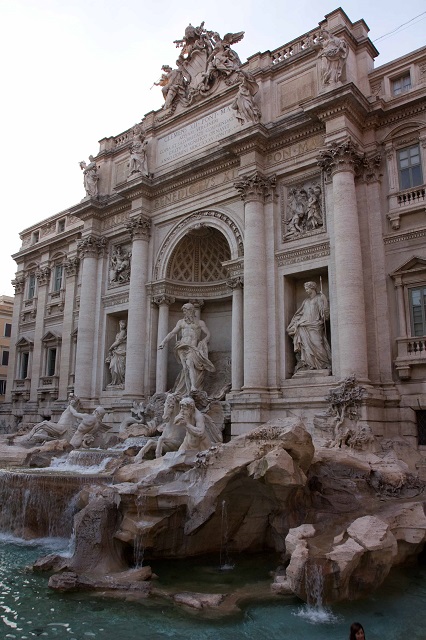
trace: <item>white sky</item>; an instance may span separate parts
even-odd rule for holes
[[[242,60],[259,51],[273,50],[317,26],[324,16],[338,7],[338,0],[285,2],[278,0],[213,0],[209,3],[204,0],[52,0],[0,0],[0,58],[2,65],[1,79],[0,120],[2,125],[0,163],[3,249],[0,260],[0,294],[13,295],[11,283],[17,266],[9,255],[18,251],[20,246],[19,232],[26,228],[79,202],[85,194],[78,162],[98,152],[98,139],[120,133],[136,123],[149,111],[160,108],[163,102],[160,89],[151,85],[160,77],[162,64],[174,65],[178,53],[172,41],[181,38],[188,23],[198,25],[204,19],[207,28],[221,33],[245,31],[245,39],[235,46]],[[348,0],[340,5],[353,22],[363,18],[370,28],[370,37],[373,41],[422,13],[426,7],[418,0]],[[393,35],[375,43],[381,55],[375,60],[378,66],[425,45],[426,12]]]

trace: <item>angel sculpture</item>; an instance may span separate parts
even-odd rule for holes
[[[222,39],[218,32],[207,32],[213,45],[213,49],[207,59],[206,73],[204,73],[203,83],[206,89],[213,78],[218,72],[228,76],[233,72],[237,70],[241,67],[241,61],[237,53],[231,47],[231,45],[237,43],[243,39],[245,31],[234,33],[227,33]]]

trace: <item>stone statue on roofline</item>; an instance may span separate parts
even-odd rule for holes
[[[235,73],[241,68],[241,61],[238,54],[230,47],[244,38],[244,32],[228,33],[222,38],[218,32],[206,30],[203,22],[197,27],[189,24],[182,39],[175,41],[176,47],[182,49],[176,62],[177,68],[173,69],[167,65],[163,65],[162,69],[163,73],[159,81],[153,84],[157,86],[161,86],[164,99],[163,111],[167,112],[158,119],[163,119],[174,112],[179,103],[186,107],[192,104],[212,91],[222,79],[229,86],[241,80]]]
[[[96,197],[98,194],[98,183],[99,177],[97,171],[97,166],[93,156],[91,154],[89,157],[89,165],[84,160],[79,163],[80,167],[83,171],[84,188],[85,188],[87,198],[88,197]]]
[[[346,41],[332,34],[326,29],[321,29],[318,39],[319,44],[321,48],[318,55],[322,58],[322,80],[324,85],[340,82],[348,54],[348,47]]]
[[[129,176],[136,174],[141,174],[147,176],[149,176],[147,156],[147,152],[148,142],[143,135],[141,127],[138,124],[133,129],[133,137],[130,149],[129,172]]]

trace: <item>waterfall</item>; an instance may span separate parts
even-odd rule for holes
[[[141,568],[143,565],[145,550],[143,539],[143,535],[138,531],[136,531],[134,539],[133,548],[133,560],[135,568]],[[142,494],[136,498],[137,515],[137,523],[139,524],[146,510],[146,495]]]
[[[224,499],[222,502],[221,517],[221,538],[220,551],[219,566],[220,570],[224,571],[233,569],[235,565],[230,558],[229,554],[228,543],[228,537],[229,533],[228,528],[228,518],[226,501]]]
[[[8,471],[0,471],[0,532],[28,540],[36,538],[53,537],[69,538],[72,532],[76,496],[84,484],[93,482],[93,477],[65,476],[50,473],[46,470],[40,470],[36,473],[28,472]]]

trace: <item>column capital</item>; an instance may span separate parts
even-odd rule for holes
[[[41,267],[37,269],[35,273],[37,280],[39,286],[44,286],[48,284],[51,271],[50,267],[46,266],[45,267]]]
[[[169,296],[164,294],[160,295],[154,296],[153,295],[152,302],[158,306],[165,305],[169,306],[175,302],[175,298],[173,296]]]
[[[192,304],[193,305],[195,309],[197,309],[201,310],[204,305],[204,299],[188,299],[188,302]]]
[[[72,258],[67,258],[64,263],[64,268],[66,277],[69,278],[77,275],[79,267],[80,261],[80,259],[76,256]]]
[[[12,286],[13,286],[15,291],[15,295],[23,293],[25,284],[25,276],[22,274],[18,274],[12,282]]]
[[[132,241],[137,239],[141,239],[149,241],[150,236],[151,224],[151,220],[146,217],[142,215],[137,216],[137,217],[130,220],[124,225],[131,237]]]
[[[355,166],[355,174],[358,179],[368,184],[371,184],[380,181],[383,174],[381,170],[382,160],[382,155],[379,153],[375,153],[369,155],[365,154],[361,161]]]
[[[236,276],[231,278],[230,278],[226,281],[226,285],[231,289],[233,290],[241,288],[242,289],[244,284],[244,280],[243,276]]]
[[[83,239],[78,242],[77,247],[78,254],[81,260],[87,257],[94,257],[96,258],[103,255],[107,242],[106,238],[101,236],[89,235]]]
[[[327,176],[332,176],[338,172],[350,172],[355,173],[359,165],[363,163],[365,155],[360,151],[358,146],[349,138],[339,142],[333,142],[328,145],[327,148],[320,151],[317,164],[323,169]]]
[[[276,185],[276,176],[267,177],[257,171],[252,174],[243,176],[234,183],[234,188],[239,192],[241,199],[247,202],[250,201],[259,201],[264,202],[266,198],[272,195]]]

